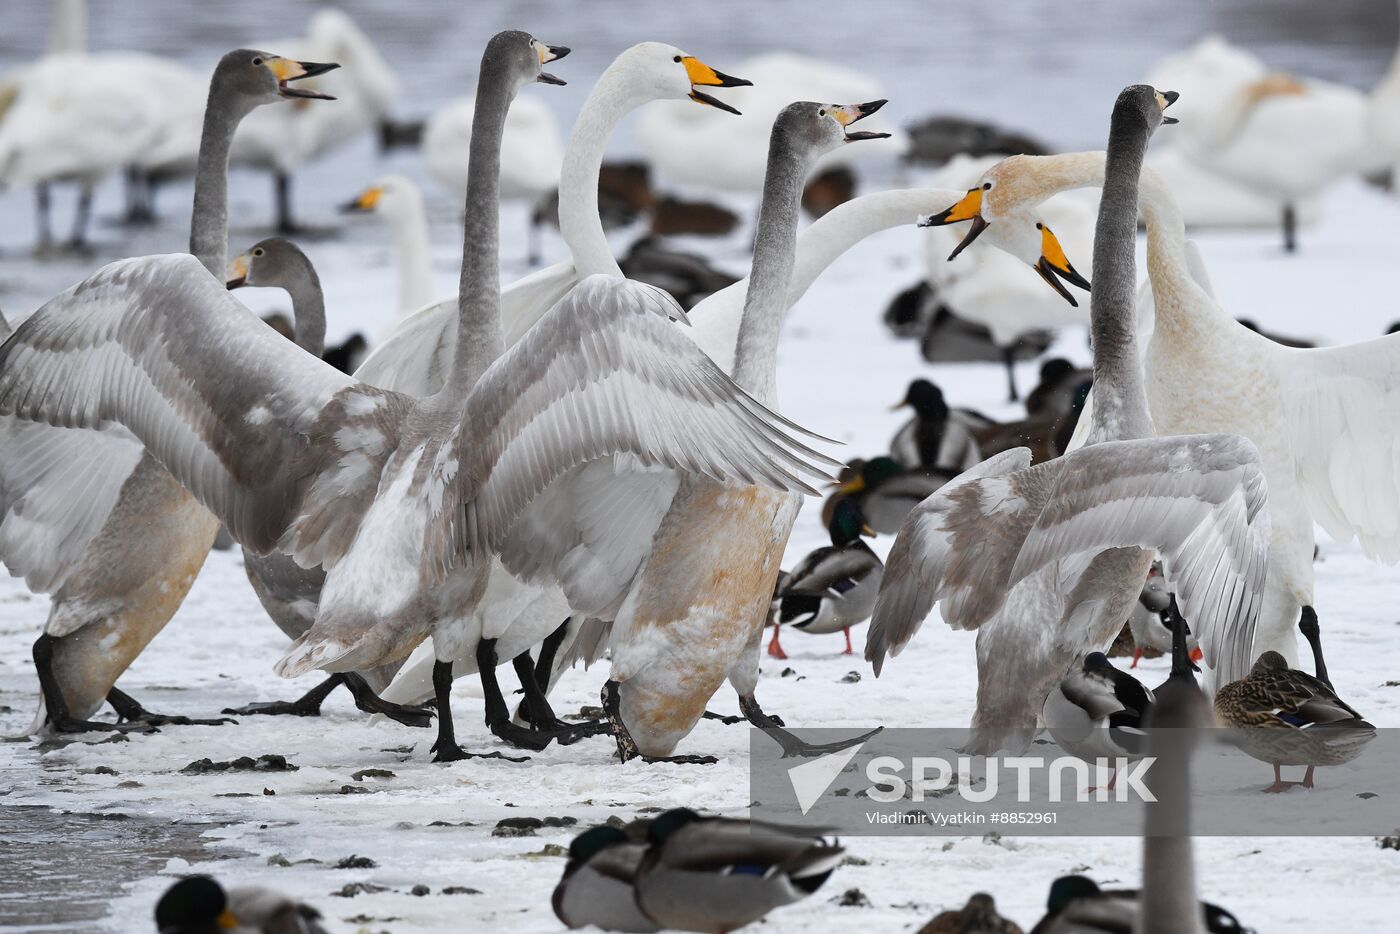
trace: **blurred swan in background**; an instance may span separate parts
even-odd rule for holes
[[[366,35],[344,11],[323,8],[311,18],[307,35],[267,43],[265,47],[286,50],[284,54],[303,60],[339,62],[342,66],[336,73],[319,78],[308,86],[338,99],[334,107],[302,107],[268,108],[250,116],[239,129],[234,141],[231,163],[270,172],[274,177],[277,231],[290,234],[298,229],[291,204],[291,176],[298,168],[366,133],[376,131],[392,107],[399,90],[397,77]]]
[[[399,174],[383,175],[355,197],[340,207],[343,213],[372,213],[384,218],[392,230],[398,267],[398,313],[402,316],[409,316],[432,301],[432,283],[431,252],[427,217],[422,191],[411,179]],[[463,153],[462,158],[464,168],[467,156]]]
[[[564,152],[557,117],[547,104],[532,96],[523,95],[515,100],[507,117],[503,147],[501,190],[501,201],[520,201],[531,211],[528,255],[531,266],[539,263],[539,232],[545,218],[542,203],[558,188]],[[465,195],[467,160],[471,137],[474,94],[469,94],[448,103],[433,113],[425,127],[422,143],[423,157],[430,173],[458,202]]]
[[[793,100],[871,100],[886,97],[876,79],[841,65],[798,54],[782,52],[758,55],[735,67],[753,83],[726,98],[742,114],[737,131],[729,116],[674,104],[649,109],[637,122],[637,140],[645,158],[665,181],[704,188],[756,193],[762,189],[771,129],[778,112]],[[843,147],[822,157],[813,175],[838,165],[854,165],[859,160],[900,155],[907,144],[907,136],[882,119],[874,119],[871,130],[891,133],[891,139],[859,147]]]

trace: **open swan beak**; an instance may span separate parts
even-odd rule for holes
[[[888,102],[884,99],[853,105],[834,105],[828,108],[838,123],[847,128],[853,124],[875,113]],[[845,142],[873,139],[888,138],[891,134],[884,132],[858,131],[854,133],[847,130],[845,137]]]
[[[1042,241],[1041,255],[1034,267],[1044,280],[1074,307],[1078,307],[1078,303],[1059,280],[1061,279],[1084,290],[1090,290],[1090,282],[1076,271],[1068,259],[1057,238],[1044,223],[1037,222],[1036,227],[1041,231]]]
[[[340,67],[338,63],[325,63],[303,62],[280,57],[267,59],[266,65],[278,79],[278,92],[281,97],[310,99],[335,100],[333,96],[307,88],[288,87],[288,82],[317,76]]]
[[[952,261],[990,225],[981,215],[984,191],[991,186],[988,184],[969,190],[965,196],[952,206],[944,211],[925,218],[919,222],[918,227],[943,226],[969,220],[973,223],[969,231],[948,257],[948,261]]]
[[[535,39],[533,43],[541,65],[560,59],[568,55],[572,49],[568,47],[547,45]],[[566,81],[541,70],[536,78],[537,82],[555,85],[566,85]]]
[[[1174,91],[1157,92],[1159,105],[1163,111],[1172,105],[1179,97],[1179,93]],[[1179,119],[1163,115],[1163,124],[1175,124],[1179,123]]]
[[[740,111],[710,95],[698,90],[697,86],[728,88],[742,86],[752,86],[752,81],[727,75],[712,68],[693,56],[686,56],[681,59],[692,87],[689,97],[692,100],[739,116]]]

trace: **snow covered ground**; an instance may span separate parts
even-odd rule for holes
[[[130,814],[132,828],[206,822],[204,853],[182,844],[167,861],[160,834],[139,836],[120,821],[62,879],[0,875],[0,930],[41,930],[27,901],[103,881],[127,883],[105,854],[112,848],[145,847],[154,863],[112,898],[109,917],[82,930],[147,930],[152,904],[175,873],[204,868],[230,883],[269,883],[321,906],[335,931],[559,930],[548,900],[564,862],[542,848],[567,844],[574,830],[545,828],[534,837],[493,837],[498,819],[521,816],[575,818],[580,826],[680,804],[735,815],[748,803],[747,728],[704,721],[679,751],[719,755],[719,765],[617,764],[605,737],[533,755],[526,764],[487,759],[440,765],[428,762],[431,733],[388,723],[373,727],[338,693],[321,720],[244,717],[236,727],[173,727],[113,744],[96,735],[61,744],[20,741],[0,744],[0,806],[45,805],[73,813]],[[847,443],[850,455],[879,454],[903,416],[887,411],[911,377],[927,374],[942,384],[953,402],[1008,415],[1002,373],[994,366],[926,366],[911,342],[896,342],[878,322],[886,300],[920,274],[920,233],[911,227],[879,234],[838,260],[790,317],[781,350],[780,383],[785,414]],[[1050,880],[1074,870],[1108,884],[1137,885],[1140,847],[1135,839],[1005,838],[995,843],[973,838],[848,839],[850,852],[865,862],[843,867],[815,898],[769,916],[764,931],[908,931],[977,890],[991,891],[1006,914],[1027,926],[1039,917]],[[1204,235],[1198,239],[1224,306],[1275,331],[1343,343],[1377,335],[1398,316],[1393,274],[1400,262],[1400,204],[1377,190],[1348,182],[1328,197],[1323,223],[1304,232],[1299,256],[1283,257],[1273,232]],[[859,658],[841,656],[841,637],[787,636],[788,662],[764,661],[759,697],[795,726],[958,726],[970,718],[974,693],[973,639],[931,621],[878,682]],[[1327,929],[1379,930],[1393,922],[1400,855],[1367,839],[1272,838],[1199,840],[1202,891],[1263,933],[1329,920]],[[282,682],[269,670],[285,643],[254,600],[235,552],[214,553],[178,616],[122,679],[121,686],[157,710],[203,716],[256,699],[290,698],[316,679]],[[1400,575],[1323,536],[1317,596],[1334,679],[1343,695],[1379,726],[1400,726]],[[393,264],[371,235],[359,230],[348,242],[314,241],[335,330],[379,330],[393,301]],[[0,581],[0,735],[20,734],[31,722],[36,686],[28,651],[44,620],[47,602],[8,577]],[[14,313],[27,314],[61,272],[16,258],[0,263]],[[191,775],[180,772],[189,762],[282,754],[298,771]],[[453,698],[465,747],[484,751],[501,747],[480,726],[480,701],[461,681]],[[570,672],[556,694],[561,712],[596,703],[602,670]],[[440,285],[450,284],[457,249],[449,216],[434,224]],[[788,562],[825,540],[813,501],[801,513]],[[1277,799],[1282,822],[1304,818],[1309,795],[1297,790]],[[1087,361],[1083,331],[1065,333],[1055,350]],[[870,907],[839,907],[833,899],[853,886],[867,895]],[[331,896],[356,881],[387,888],[349,898]],[[373,859],[375,868],[332,869],[352,853]],[[57,829],[47,844],[56,854],[75,843]],[[1165,675],[1165,661],[1144,662],[1149,684]],[[733,695],[722,691],[710,708],[736,713]],[[742,269],[738,244],[720,248],[722,259]],[[259,308],[279,305],[279,293],[249,295]],[[383,769],[392,776],[353,778],[362,769]],[[440,894],[446,886],[470,887],[476,894]],[[1024,386],[1034,383],[1033,365],[1019,372]],[[506,241],[521,231],[508,215]]]

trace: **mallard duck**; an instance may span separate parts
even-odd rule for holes
[[[1064,414],[1071,409],[1076,390],[1080,383],[1092,380],[1092,369],[1077,367],[1065,358],[1052,358],[1041,365],[1038,385],[1026,396],[1025,407],[1028,415],[1034,415],[1047,410],[1054,410]]]
[[[890,457],[905,468],[947,472],[951,477],[971,467],[983,459],[974,433],[996,423],[978,413],[964,409],[952,409],[946,404],[942,390],[927,379],[916,379],[910,383],[904,398],[895,408],[912,407],[915,416],[900,428],[890,443]]]
[[[159,934],[307,934],[328,934],[319,922],[321,915],[318,910],[269,888],[253,886],[227,890],[216,880],[204,874],[181,878],[167,890],[155,906],[155,920]]]
[[[1315,767],[1341,765],[1355,759],[1376,735],[1375,727],[1338,697],[1327,678],[1315,613],[1306,608],[1299,626],[1312,646],[1318,678],[1288,666],[1282,654],[1270,650],[1261,655],[1245,678],[1224,685],[1216,694],[1214,705],[1218,721],[1235,729],[1233,740],[1250,756],[1273,765],[1275,782],[1262,790],[1266,793],[1280,793],[1296,785],[1313,788]],[[1284,781],[1281,776],[1282,765],[1307,766],[1303,781]]]
[[[779,627],[785,623],[809,634],[844,632],[846,641],[845,654],[853,654],[849,628],[868,620],[873,610],[883,572],[883,562],[861,539],[862,534],[874,535],[855,500],[843,499],[835,506],[829,528],[832,544],[812,551],[780,581],[775,594],[776,610],[773,621],[773,636],[768,648],[768,655],[781,659],[787,657],[779,642]]]
[[[1080,670],[1070,672],[1047,697],[1042,712],[1043,719],[1053,738],[1066,752],[1088,761],[1103,758],[1115,759],[1142,755],[1142,723],[1154,700],[1153,693],[1132,676],[1116,669],[1102,652],[1094,652],[1085,657]],[[1106,788],[1112,790],[1116,780],[1116,769]]]
[[[1003,917],[997,911],[994,899],[986,893],[975,893],[962,909],[945,911],[936,916],[919,930],[917,934],[1022,934],[1022,927]]]
[[[823,521],[830,525],[836,504],[844,497],[850,497],[859,505],[868,525],[878,533],[894,534],[912,509],[946,483],[954,474],[945,471],[933,472],[905,469],[891,457],[881,456],[867,461],[853,461],[838,479],[838,486],[823,506]]]
[[[1159,654],[1171,652],[1173,639],[1172,620],[1170,611],[1172,595],[1164,577],[1161,562],[1154,560],[1143,588],[1129,618],[1128,624],[1134,643],[1134,650],[1130,669],[1136,668],[1145,651],[1151,650]],[[1187,629],[1187,647],[1192,662],[1198,661],[1203,657],[1198,642]]]
[[[731,932],[759,919],[772,910],[802,900],[819,889],[839,863],[845,851],[841,846],[796,830],[742,820],[702,816],[684,807],[658,815],[647,830],[648,848],[637,871],[635,885],[636,902],[644,914],[665,929],[699,932]]]
[[[660,930],[637,906],[633,886],[638,867],[647,849],[645,834],[650,821],[636,821],[625,829],[606,825],[597,826],[581,834],[572,841],[563,875],[553,894],[552,903],[556,916],[571,929],[592,926],[608,931],[631,932],[654,932]]]
[[[1079,875],[1067,875],[1056,879],[1052,885],[1047,900],[1047,913],[1032,930],[1031,934],[1122,934],[1134,930],[1141,897],[1140,890],[1102,890],[1092,879]],[[1211,903],[1201,901],[1203,928],[1209,934],[1242,934],[1247,930],[1230,911]]]

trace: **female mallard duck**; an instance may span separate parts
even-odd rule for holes
[[[895,408],[911,407],[915,416],[904,424],[891,441],[890,457],[905,468],[947,472],[952,477],[983,460],[974,433],[995,423],[970,409],[950,409],[939,386],[925,379],[917,379],[909,384],[905,397]]]
[[[845,849],[820,837],[769,825],[753,825],[746,820],[705,817],[683,807],[658,815],[647,830],[648,847],[635,874],[636,905],[661,928],[695,932],[731,932],[761,918],[772,910],[801,900],[817,891],[841,861]]]
[[[907,470],[891,457],[882,456],[863,462],[851,476],[842,475],[842,481],[823,508],[823,519],[830,523],[835,505],[841,498],[851,497],[860,507],[869,526],[878,533],[891,534],[897,533],[906,516],[922,501],[942,487],[953,476],[948,471],[928,472],[920,470]]]
[[[919,930],[917,934],[1023,934],[1022,927],[998,914],[993,897],[985,893],[977,893],[970,897],[963,909],[945,911],[936,916]]]
[[[1154,701],[1153,693],[1132,676],[1115,668],[1103,653],[1095,652],[1086,656],[1080,669],[1070,672],[1046,698],[1041,716],[1055,741],[1069,753],[1091,762],[1099,758],[1117,759],[1142,755],[1142,720]],[[1112,791],[1116,778],[1116,770],[1107,787]]]
[[[328,934],[319,922],[321,915],[317,909],[270,889],[262,887],[241,887],[228,890],[210,876],[196,875],[180,879],[167,890],[156,905],[155,918],[159,934],[277,934],[281,932],[297,932],[301,934]]]
[[[1236,728],[1233,739],[1250,756],[1273,765],[1275,782],[1262,791],[1275,794],[1297,785],[1312,789],[1315,767],[1342,765],[1357,757],[1376,735],[1375,728],[1336,695],[1327,677],[1315,612],[1306,607],[1299,626],[1312,647],[1317,677],[1289,667],[1280,653],[1269,651],[1260,656],[1246,677],[1223,686],[1216,695],[1214,703],[1217,718],[1226,726]],[[1307,766],[1303,781],[1283,781],[1280,769],[1284,765]]]
[[[780,582],[775,594],[776,610],[773,621],[773,636],[768,648],[768,655],[781,659],[787,657],[779,642],[779,628],[784,622],[807,634],[827,634],[843,631],[846,639],[845,654],[853,654],[849,628],[868,620],[873,610],[883,572],[883,562],[861,539],[862,534],[873,535],[855,501],[845,498],[836,505],[829,527],[832,544],[812,551]]]
[[[552,903],[556,916],[571,929],[592,926],[608,931],[629,932],[654,932],[661,929],[642,913],[637,905],[633,886],[638,868],[647,850],[646,833],[651,821],[635,821],[625,829],[604,825],[594,827],[575,838],[570,845],[568,861],[561,879],[553,892]]]

